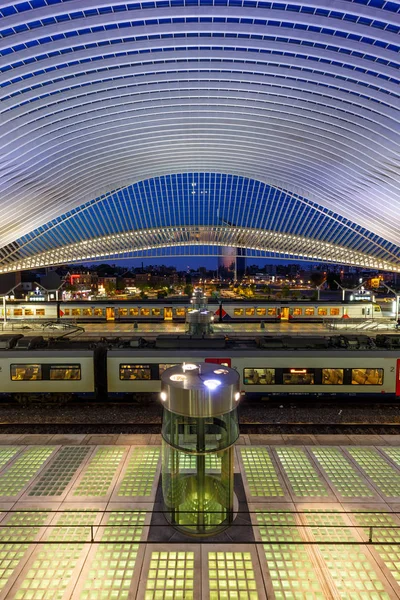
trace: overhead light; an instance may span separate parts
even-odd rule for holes
[[[218,380],[214,379],[204,380],[204,385],[211,390],[214,390],[222,383]]]

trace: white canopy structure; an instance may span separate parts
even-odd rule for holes
[[[221,246],[234,245],[259,255],[327,261],[400,271],[400,79],[399,64],[400,3],[382,0],[314,0],[289,3],[248,0],[157,0],[125,3],[109,0],[31,0],[16,2],[0,0],[0,273],[39,266],[133,256],[149,256],[194,252],[216,254]]]

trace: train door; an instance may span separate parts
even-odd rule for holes
[[[229,358],[206,358],[205,361],[205,363],[212,363],[219,364],[224,366],[231,367],[231,359]]]
[[[288,321],[289,319],[289,307],[281,307],[281,321]]]
[[[173,319],[173,311],[172,307],[164,307],[164,321],[172,321]]]
[[[396,377],[396,396],[400,397],[400,359],[397,360]]]
[[[106,307],[106,321],[114,321],[115,319],[115,308],[113,307]]]

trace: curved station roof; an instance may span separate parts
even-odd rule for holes
[[[0,0],[0,273],[39,266],[115,258],[197,253],[217,254],[223,245],[245,248],[252,255],[327,261],[400,271],[400,70],[400,3],[382,0],[327,0],[286,3],[251,0],[157,0],[125,3],[109,0],[31,0],[16,2]]]

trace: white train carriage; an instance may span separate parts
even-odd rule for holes
[[[54,399],[68,399],[73,396],[94,397],[95,393],[94,360],[93,351],[87,350],[60,350],[54,351],[40,349],[27,351],[19,350],[0,351],[0,395],[10,396],[19,401],[45,398],[50,395]]]
[[[209,351],[187,351],[183,357],[181,351],[171,351],[167,354],[161,351],[117,350],[108,352],[107,363],[108,389],[110,395],[133,394],[147,392],[159,392],[161,388],[161,373],[167,368],[186,362],[214,362],[216,366],[216,376],[223,376],[221,370],[225,364],[237,370],[241,379],[241,389],[247,395],[273,396],[278,395],[321,395],[375,395],[400,396],[400,360],[396,351],[362,351],[355,354],[348,350],[314,350],[261,352],[252,350],[241,352],[236,350],[215,352],[211,356]]]

